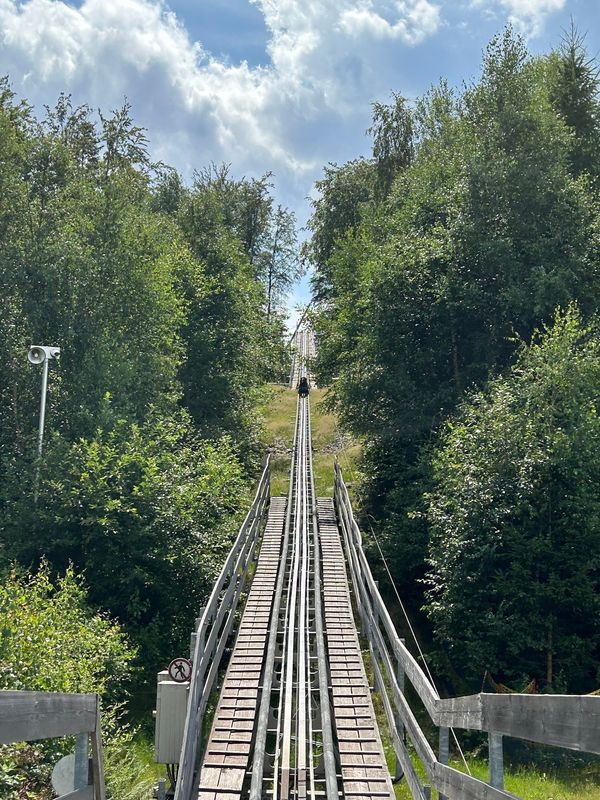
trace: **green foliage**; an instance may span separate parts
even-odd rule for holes
[[[326,301],[336,293],[337,289],[332,273],[330,260],[334,255],[337,239],[342,239],[348,231],[354,232],[360,223],[362,207],[373,197],[375,179],[373,166],[362,158],[341,166],[332,164],[325,168],[325,177],[316,183],[316,187],[320,194],[319,200],[313,201],[313,214],[309,224],[313,236],[304,248],[304,257],[313,263],[316,269],[313,279],[313,290],[315,298],[319,301]]]
[[[600,503],[596,489],[600,480],[600,424],[598,414],[598,386],[600,382],[600,330],[596,322],[586,327],[574,309],[556,317],[554,326],[535,336],[530,347],[523,347],[509,375],[493,380],[487,391],[473,395],[447,429],[434,456],[434,487],[428,499],[431,531],[428,607],[437,635],[448,649],[452,660],[476,686],[486,668],[509,681],[534,677],[549,690],[583,692],[596,689],[600,678],[597,667],[600,650],[600,563],[597,556],[597,534],[600,523]]]
[[[86,105],[76,108],[64,94],[40,121],[16,99],[5,79],[0,86],[0,281],[0,335],[4,343],[0,361],[0,502],[6,511],[0,524],[0,559],[17,559],[29,568],[45,555],[53,570],[63,571],[71,561],[85,573],[92,601],[117,616],[140,647],[140,661],[148,671],[164,665],[176,649],[187,649],[189,630],[227,550],[260,459],[258,422],[251,411],[256,390],[266,377],[281,375],[287,356],[279,303],[296,268],[294,221],[287,209],[274,208],[269,179],[232,181],[224,168],[204,170],[189,189],[173,169],[150,161],[145,131],[135,124],[128,104],[96,119]],[[33,343],[60,345],[61,360],[50,365],[46,434],[37,507],[30,493],[35,481],[35,434],[38,420],[40,371],[26,362],[27,348]]]
[[[598,119],[600,112],[598,93],[600,86],[599,67],[596,59],[588,56],[585,46],[585,38],[572,22],[571,29],[564,37],[560,47],[550,60],[551,99],[558,114],[569,128],[572,136],[569,158],[574,174],[586,173],[597,179],[600,173],[600,163],[598,159],[598,151],[600,144],[600,135],[598,129]]]
[[[103,703],[103,735],[107,793],[112,800],[137,800],[147,796],[151,785],[133,756],[134,734],[118,716],[115,704],[127,698],[136,653],[117,622],[102,613],[94,613],[88,602],[86,587],[71,565],[53,580],[49,563],[42,560],[36,573],[29,574],[13,566],[0,587],[0,689],[100,693]],[[73,750],[73,739],[45,740],[36,744],[24,743],[0,747],[0,795],[7,800],[19,800],[24,797],[51,798],[50,773],[58,759]]]
[[[92,612],[88,605],[86,589],[71,565],[53,581],[48,561],[42,561],[37,572],[32,576],[15,567],[6,575],[0,588],[0,688],[16,690],[76,692],[97,692],[110,704],[124,699],[135,652],[117,623],[105,615]]]
[[[414,156],[414,130],[413,115],[406,105],[406,100],[399,95],[393,94],[393,103],[388,106],[377,102],[373,104],[373,123],[367,132],[373,136],[373,157],[375,162],[377,175],[376,194],[379,199],[386,197],[397,174],[410,165]]]
[[[320,347],[317,362],[319,385],[330,385],[329,396],[347,427],[365,439],[366,511],[375,516],[402,590],[419,606],[419,590],[413,582],[422,576],[429,537],[422,498],[431,481],[428,449],[444,419],[456,408],[466,389],[481,385],[509,364],[515,351],[514,334],[524,339],[553,315],[555,308],[576,300],[584,316],[595,310],[598,291],[598,201],[587,177],[574,174],[572,163],[573,136],[553,103],[552,58],[530,58],[521,39],[508,29],[487,46],[480,79],[457,95],[443,83],[429,91],[409,113],[400,97],[391,107],[375,107],[374,133],[376,146],[373,161],[351,162],[326,174],[313,216],[313,242],[310,248],[316,271],[314,289],[320,308],[315,316]]]
[[[2,532],[7,554],[25,564],[34,563],[43,554],[58,571],[72,561],[78,571],[84,571],[91,601],[118,617],[135,642],[141,643],[145,666],[152,671],[161,666],[166,654],[186,647],[194,619],[229,548],[240,508],[247,499],[241,466],[228,439],[211,443],[194,436],[189,418],[182,412],[176,418],[152,417],[143,426],[120,419],[111,429],[99,429],[93,437],[71,443],[55,435],[45,455],[37,506],[23,489],[28,475],[17,475]]]

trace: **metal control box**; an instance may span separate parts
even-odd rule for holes
[[[165,673],[160,673],[157,688],[156,722],[155,731],[155,759],[157,763],[168,764],[174,764],[179,763],[186,717],[189,683],[179,683],[169,680],[160,680]]]

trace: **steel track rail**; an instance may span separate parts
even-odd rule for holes
[[[269,637],[262,682],[262,692],[258,717],[252,764],[252,773],[249,800],[261,800],[263,793],[263,783],[268,727],[272,686],[277,644],[281,603],[284,588],[285,570],[282,566],[278,576],[269,633]],[[291,532],[291,520],[293,500],[293,484],[290,480],[282,552],[282,564],[286,563],[288,555]],[[292,465],[295,461],[297,449],[296,437],[298,428],[299,408],[297,408],[296,417],[296,429]]]
[[[316,505],[313,483],[309,399],[298,398],[282,559],[275,595],[262,683],[262,693],[256,731],[249,800],[290,800],[315,800],[324,796],[329,800],[338,800],[339,796],[329,692],[329,683],[324,631]],[[308,374],[308,360],[314,346],[307,331],[299,331],[295,338],[296,354],[295,371],[298,378]],[[314,736],[319,733],[322,740],[322,767],[324,778],[316,773],[315,764],[317,750]],[[272,766],[267,769],[266,748],[269,731],[274,734],[276,743]],[[282,647],[280,681],[275,680],[279,642]],[[317,665],[315,690],[312,685],[315,661]],[[272,721],[273,708],[277,717]]]

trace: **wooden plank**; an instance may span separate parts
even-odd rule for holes
[[[437,700],[437,712],[435,722],[443,727],[452,727],[475,730],[483,730],[483,721],[482,698],[482,694],[474,695]]]
[[[481,694],[483,716],[482,729],[537,742],[582,751],[600,754],[600,696],[527,695],[517,694]]]
[[[518,800],[517,796],[504,790],[497,789],[486,783],[443,764],[436,762],[428,773],[430,779],[436,788],[450,800]]]
[[[273,498],[253,579],[220,695],[211,730],[193,796],[202,800],[215,800],[225,793],[230,800],[240,796],[248,765],[252,732],[254,728],[262,663],[268,635],[268,625],[257,622],[257,607],[256,598],[260,597],[261,618],[270,619],[275,585],[280,564],[280,554],[285,518],[285,498]]]
[[[88,785],[60,797],[56,800],[94,800],[94,789],[93,785]]]
[[[349,587],[339,532],[331,499],[318,498],[318,527],[321,558],[324,617],[332,689],[331,694],[333,717],[342,766],[341,779],[344,798],[394,798],[394,793],[378,731],[351,606]]]
[[[30,741],[76,734],[93,732],[96,726],[96,712],[97,698],[95,694],[74,694],[47,692],[35,692],[0,690],[0,744],[8,744],[23,741]]]

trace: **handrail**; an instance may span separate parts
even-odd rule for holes
[[[218,672],[219,664],[235,619],[235,612],[244,588],[270,497],[270,457],[267,455],[253,502],[211,593],[196,629],[193,665],[175,795],[175,800],[190,800],[193,790],[194,776],[198,766],[199,748],[204,713]]]
[[[505,735],[551,745],[598,754],[600,750],[600,696],[499,694],[481,693],[471,696],[442,699],[428,677],[399,637],[373,577],[362,546],[362,535],[353,515],[351,503],[340,466],[335,462],[334,500],[354,588],[357,608],[364,634],[368,637],[377,689],[381,692],[397,758],[404,771],[413,798],[422,798],[422,789],[409,764],[408,754],[402,742],[401,727],[406,729],[432,783],[445,798],[471,797],[475,800],[492,800],[515,797],[505,791],[502,786],[501,737]],[[493,757],[490,747],[490,766],[493,773],[493,786],[461,773],[436,758],[405,698],[402,684],[404,676],[409,680],[433,721],[443,731],[450,727],[487,731],[495,744]],[[492,765],[492,757],[500,759],[500,773],[497,763]]]
[[[106,800],[101,735],[101,717],[99,696],[95,694],[86,694],[32,691],[0,690],[0,744],[6,744],[77,735],[76,766],[81,752],[83,764],[83,778],[80,785],[67,796],[71,800]],[[91,739],[93,784],[87,786],[89,737]]]

